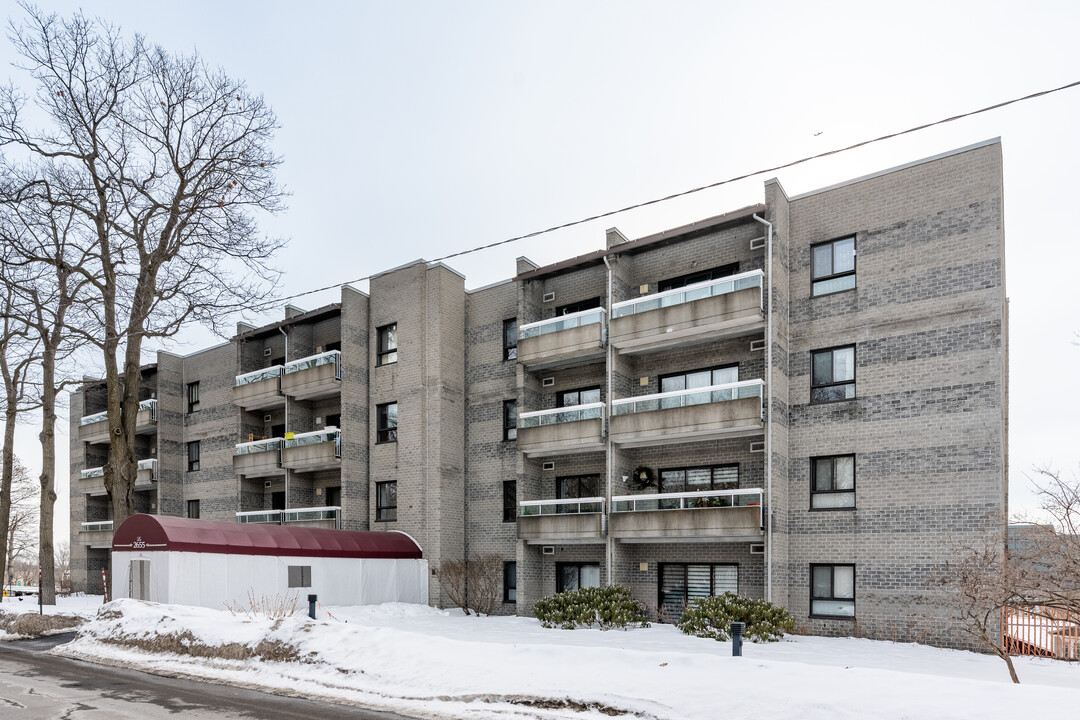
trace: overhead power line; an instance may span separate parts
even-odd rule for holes
[[[967,112],[855,143],[844,147],[823,152],[675,193],[556,225],[544,229],[459,251],[432,259],[428,263],[435,263],[536,237],[671,200],[729,184],[759,175],[793,167],[813,160],[835,155],[875,143],[913,133],[1005,107],[1014,104],[1038,98],[1080,86],[1080,80],[1062,86],[1037,92],[1008,100]],[[381,273],[374,274],[294,294],[255,306],[251,309],[258,310],[271,307],[279,303],[369,280]]]

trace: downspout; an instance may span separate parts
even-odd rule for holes
[[[773,347],[772,278],[773,261],[772,254],[773,224],[754,214],[753,219],[767,226],[767,242],[766,277],[768,284],[768,297],[766,340],[766,398],[767,418],[765,431],[766,437],[766,460],[765,464],[766,486],[766,506],[767,510],[766,529],[766,601],[772,602],[772,530],[773,524],[772,487],[772,398],[773,392],[772,371],[773,367],[772,356]]]
[[[284,475],[285,487],[285,509],[287,510],[289,506],[289,489],[290,471],[286,466]],[[289,433],[289,401],[287,396],[284,404],[285,412],[285,434]],[[283,335],[285,339],[285,363],[289,362],[288,341],[288,333],[280,326],[279,330]],[[280,390],[281,377],[279,375],[279,394]],[[280,454],[284,450],[279,450]]]
[[[613,350],[607,335],[605,326],[606,362],[607,380],[605,429],[606,433],[606,464],[607,472],[605,513],[602,517],[606,523],[606,530],[610,528],[611,499],[612,495],[612,445],[610,437],[610,423],[612,404]],[[604,255],[603,260],[607,270],[607,307],[604,322],[609,324],[612,304],[612,287],[613,281],[612,270],[608,256]],[[606,550],[607,586],[613,585],[613,550],[612,541],[609,530],[606,539]]]

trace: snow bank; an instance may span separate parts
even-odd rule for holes
[[[1080,701],[1080,668],[1050,661],[1019,661],[1022,686],[1013,686],[1001,660],[975,654],[910,645],[851,639],[802,638],[766,645],[744,645],[744,658],[730,658],[730,644],[687,637],[668,625],[630,631],[546,630],[532,619],[508,617],[484,618],[397,603],[379,606],[328,608],[333,618],[250,619],[212,610],[120,600],[109,604],[81,630],[78,639],[54,651],[58,654],[286,693],[312,696],[420,717],[459,718],[605,718],[614,713],[643,718],[684,719],[765,716],[780,718],[927,718],[1020,717],[1033,709],[1071,716]],[[278,662],[257,651],[262,642],[284,650],[292,662]],[[184,638],[167,644],[170,652],[152,652],[157,637]],[[210,652],[213,647],[251,652]]]

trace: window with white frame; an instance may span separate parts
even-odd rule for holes
[[[810,615],[820,617],[853,617],[855,613],[855,566],[851,564],[811,564],[811,594]]]
[[[824,295],[856,288],[855,236],[851,236],[830,241],[812,246],[812,296]]]

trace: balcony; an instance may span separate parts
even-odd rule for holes
[[[611,344],[620,352],[629,354],[651,352],[678,346],[761,333],[765,327],[762,299],[763,272],[756,270],[720,279],[708,281],[613,304],[609,331]]]
[[[626,543],[686,542],[758,542],[763,537],[762,490],[758,488],[744,489],[617,496],[612,498],[612,512],[609,519],[611,537]]]
[[[111,549],[113,534],[113,520],[104,521],[86,522],[81,524],[80,530],[78,538],[78,543],[92,548],[98,548]]]
[[[529,370],[537,370],[583,364],[604,358],[606,335],[605,312],[603,308],[594,308],[520,326],[517,350],[517,360]]]
[[[281,453],[284,440],[280,438],[272,438],[237,444],[233,461],[234,473],[249,477],[266,477],[282,475],[285,471],[281,464]]]
[[[101,496],[106,494],[104,483],[104,467],[83,469],[80,473],[79,486],[83,493],[92,496]],[[139,491],[149,490],[155,487],[156,480],[157,460],[153,459],[138,461],[138,465],[134,490]]]
[[[299,400],[313,400],[333,397],[340,394],[341,380],[341,351],[333,350],[286,363],[283,367],[280,384],[282,393]]]
[[[262,524],[287,525],[294,527],[305,527],[335,529],[340,529],[341,506],[327,506],[322,507],[291,509],[287,510],[251,511],[236,513],[237,522],[241,523]]]
[[[613,400],[609,431],[612,441],[624,447],[638,447],[756,435],[764,433],[762,414],[762,394],[763,382],[757,379],[719,385]]]
[[[280,389],[283,365],[276,365],[271,367],[236,376],[233,391],[233,403],[246,410],[270,409],[283,406],[286,400]]]
[[[305,472],[341,468],[341,432],[335,428],[328,428],[323,430],[293,435],[285,438],[282,454],[282,466],[295,471]]]
[[[517,429],[517,447],[528,457],[541,457],[599,451],[604,449],[603,420],[604,402],[518,414]]]
[[[517,522],[518,538],[530,544],[595,544],[604,542],[604,499],[599,497],[556,500],[524,501],[519,503],[520,513]]]
[[[82,441],[90,443],[109,443],[110,437],[107,412],[100,412],[91,415],[83,416],[80,421],[79,437]],[[157,425],[157,399],[149,399],[139,402],[136,420],[136,433],[143,435],[156,433]]]

